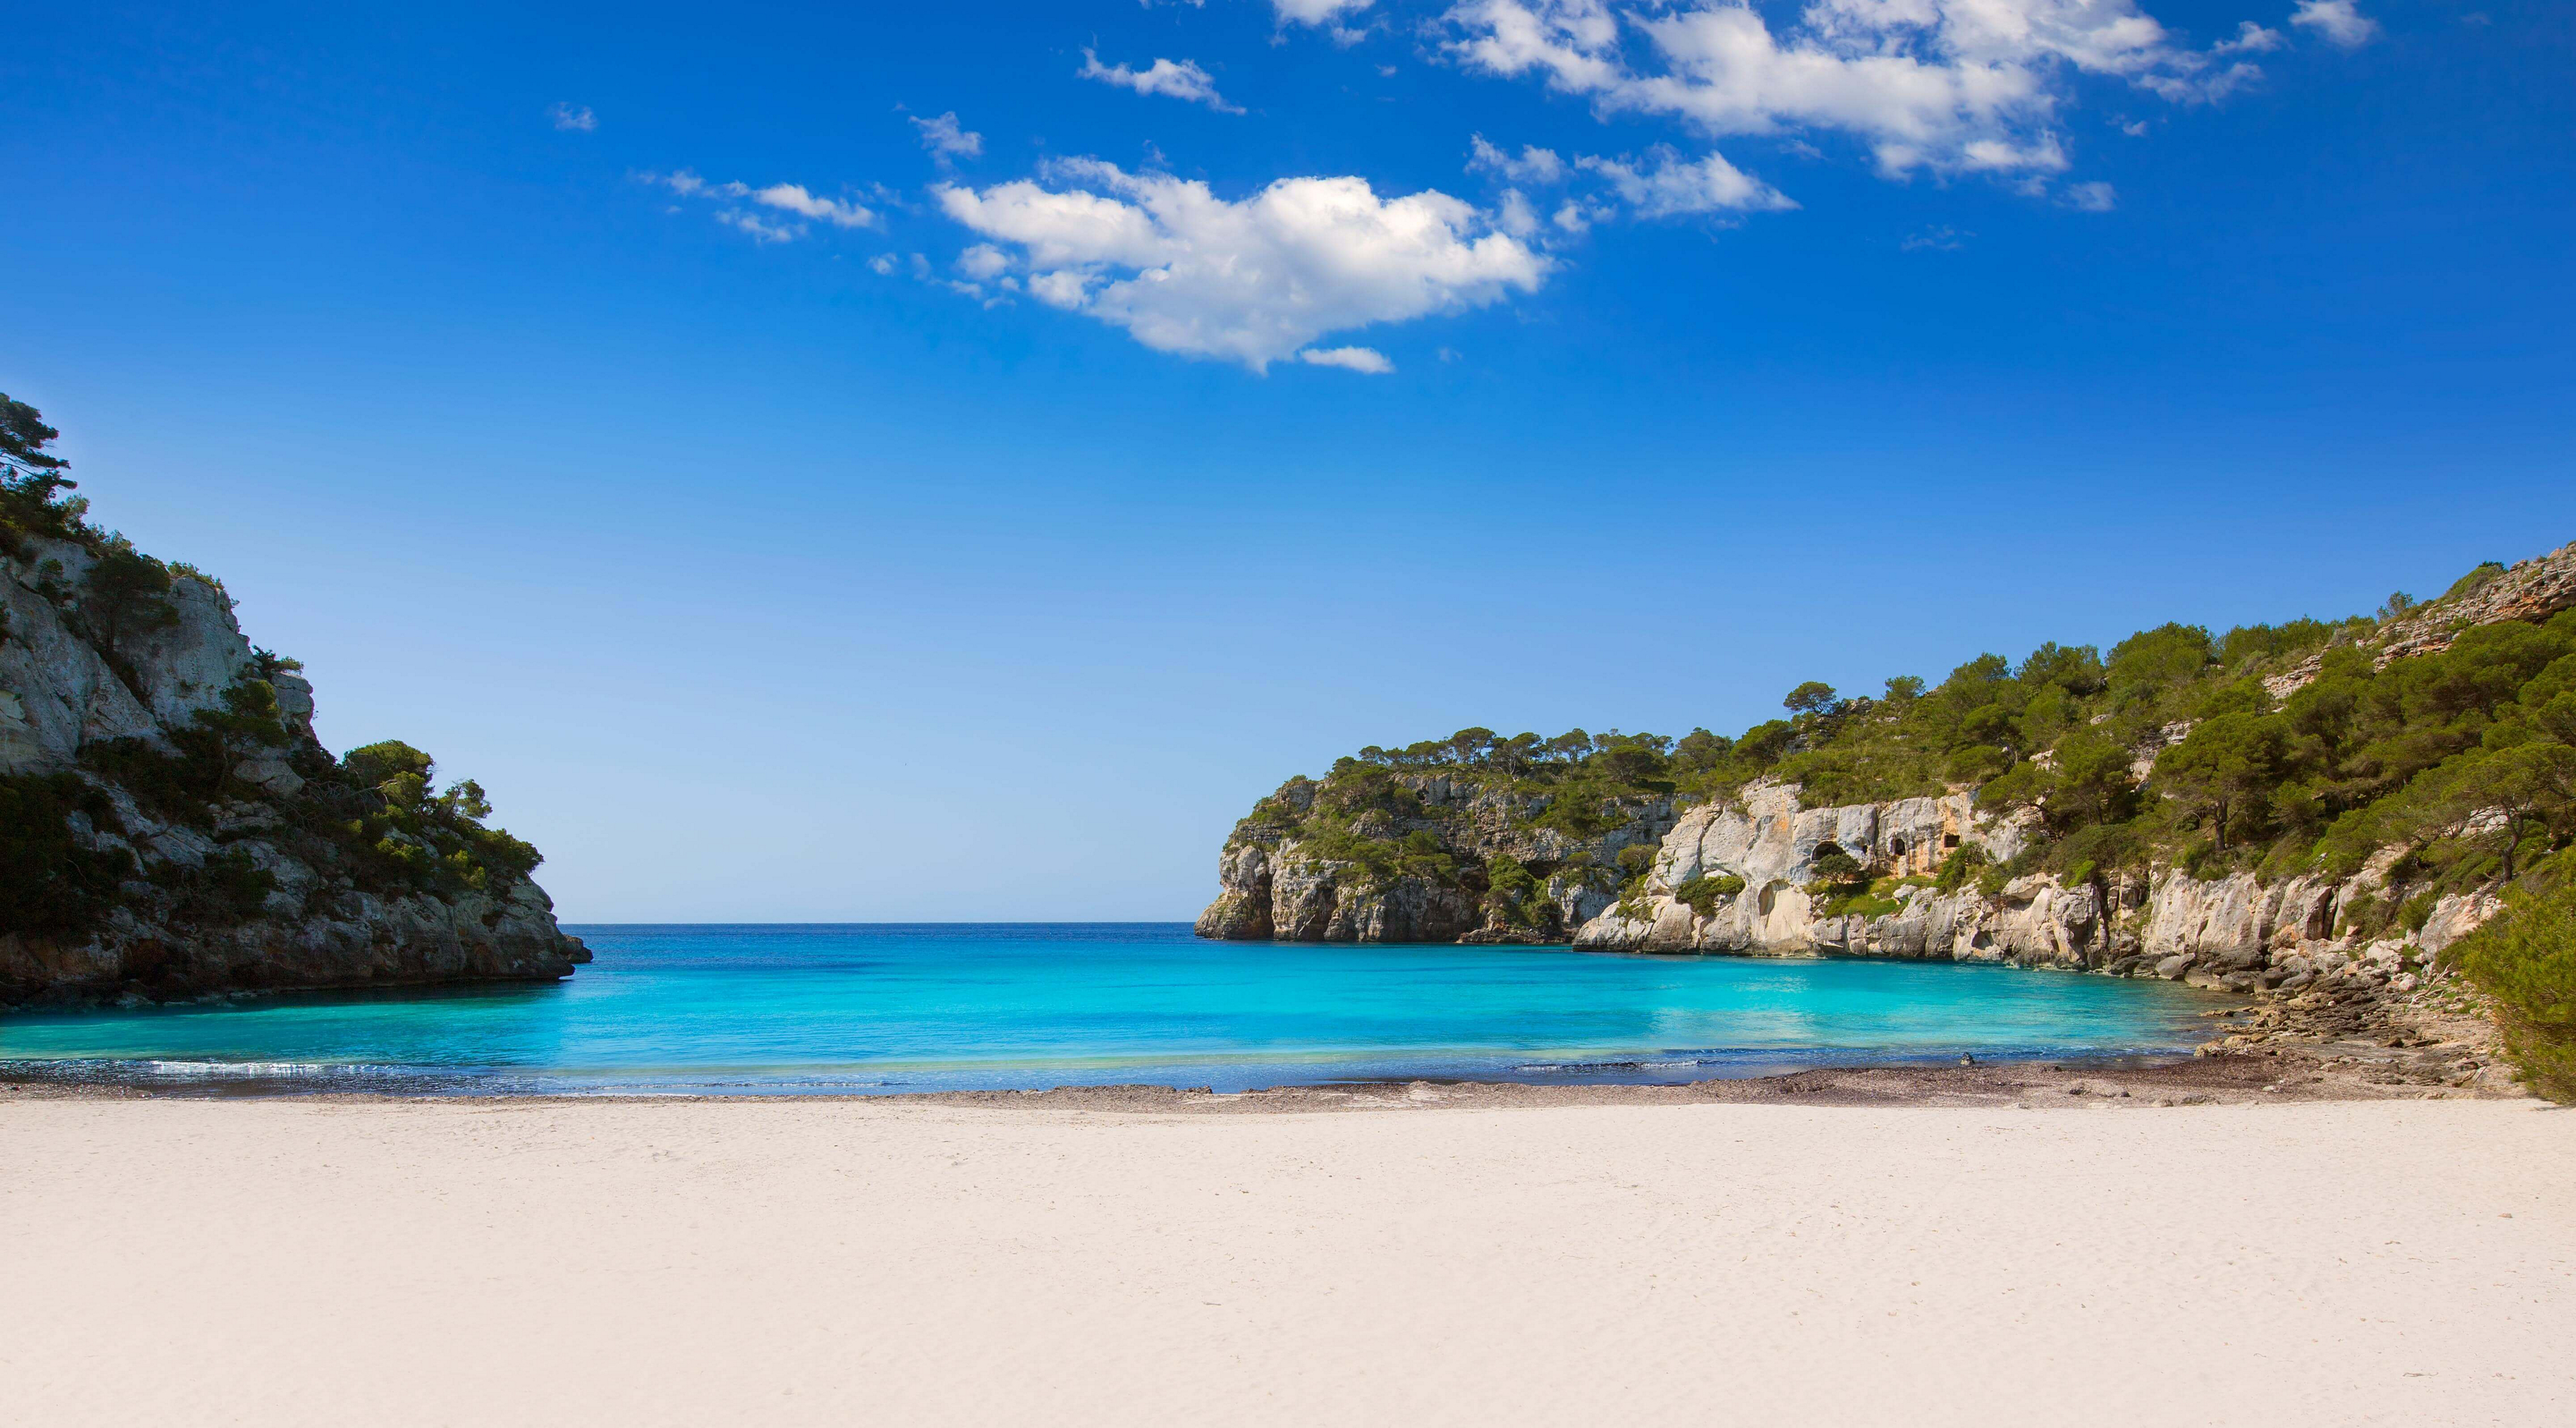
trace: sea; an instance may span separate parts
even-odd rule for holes
[[[1830,1066],[1979,1060],[2128,1058],[2182,1052],[2208,1036],[2203,1015],[2236,1000],[2174,984],[1981,965],[1591,953],[1561,947],[1230,943],[1197,940],[1187,924],[577,925],[597,959],[561,983],[241,998],[180,1005],[0,1015],[0,1078],[133,1084],[214,1095],[370,1091],[416,1094],[844,1095],[1143,1083],[1231,1091],[1289,1085],[1460,1079],[1555,1083],[1677,1083]]]

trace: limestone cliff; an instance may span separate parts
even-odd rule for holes
[[[184,567],[168,567],[81,523],[79,507],[23,483],[12,488],[17,523],[0,522],[0,1005],[130,996],[163,999],[247,989],[370,987],[481,979],[560,979],[589,954],[557,927],[547,895],[526,875],[535,851],[480,822],[486,806],[471,783],[433,793],[426,756],[394,743],[336,760],[312,733],[313,691],[293,665],[250,646],[220,585]]]
[[[1220,858],[1221,892],[1196,923],[1199,936],[1236,940],[1444,942],[1558,941],[1608,907],[1623,875],[1620,855],[1632,849],[1631,866],[1674,825],[1674,800],[1648,791],[1595,796],[1516,792],[1444,776],[1372,773],[1349,786],[1293,778],[1239,825]],[[1586,805],[1578,810],[1556,806],[1578,797]]]
[[[1853,956],[1997,963],[2159,977],[2236,990],[2299,989],[2328,976],[2391,984],[2473,928],[2496,908],[2491,894],[2436,894],[2431,878],[2392,875],[2405,850],[2391,848],[2348,879],[2302,876],[2267,882],[2248,872],[2201,880],[2171,866],[2067,880],[2039,873],[1942,889],[1935,873],[1953,851],[1969,847],[1998,867],[2019,855],[2030,830],[2019,821],[1980,815],[1968,795],[1816,809],[1800,809],[1794,787],[1758,784],[1739,798],[1692,809],[1664,839],[1643,889],[1581,926],[1574,944],[1594,949],[1780,956]],[[2373,936],[2384,922],[2365,910],[2405,904],[2433,892],[2426,921],[2412,934]],[[1841,894],[1820,861],[1836,849],[1875,876],[1867,892]],[[1682,897],[1695,881],[1737,889],[1693,904]]]
[[[1564,941],[1602,950],[1933,959],[2067,968],[2295,994],[2314,983],[2411,991],[2420,968],[2499,909],[2502,890],[2576,878],[2576,873],[2576,547],[2510,565],[2483,565],[2428,605],[2395,598],[2381,615],[2210,632],[2174,624],[2139,633],[2109,652],[2045,645],[2019,664],[1981,655],[1940,684],[1890,679],[1886,698],[1843,700],[1823,684],[1803,685],[1784,702],[1793,714],[1740,735],[1499,737],[1483,729],[1340,761],[1325,779],[1292,778],[1236,827],[1220,856],[1221,893],[1197,923],[1201,936],[1275,940]]]

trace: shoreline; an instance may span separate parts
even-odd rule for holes
[[[2295,995],[2269,993],[2200,1014],[2213,1035],[2187,1055],[2151,1053],[2089,1057],[2031,1057],[1973,1063],[1902,1062],[1813,1067],[1769,1074],[1654,1083],[1524,1081],[1504,1079],[1325,1079],[1229,1092],[1164,1084],[1085,1084],[1010,1090],[839,1091],[650,1089],[589,1091],[361,1088],[283,1077],[212,1075],[178,1084],[26,1075],[0,1061],[0,1100],[91,1099],[498,1103],[777,1102],[834,1101],[1196,1114],[1304,1112],[1434,1105],[1469,1108],[1780,1103],[1811,1105],[2200,1105],[2238,1102],[2512,1097],[2527,1094],[2498,1050],[2496,1025],[2482,1013],[2482,999],[2451,977],[2403,992],[2344,977]]]
[[[838,1103],[1200,1115],[1305,1113],[1409,1108],[1494,1109],[1546,1107],[1705,1105],[2114,1107],[2118,1108],[2405,1099],[2499,1099],[2524,1094],[2498,1067],[2463,1072],[2460,1049],[2447,1045],[2416,1048],[2346,1044],[2294,1050],[2210,1050],[2184,1055],[1827,1066],[1763,1075],[1656,1084],[1437,1079],[1312,1082],[1228,1092],[1155,1083],[1080,1084],[1031,1089],[864,1092],[580,1092],[355,1090],[284,1080],[206,1081],[184,1085],[0,1075],[0,1103],[45,1101],[282,1102],[353,1105],[374,1104],[601,1105]]]

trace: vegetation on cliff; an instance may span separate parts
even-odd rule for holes
[[[1371,747],[1338,761],[1324,779],[1292,778],[1239,824],[1228,846],[1294,844],[1303,866],[1331,866],[1346,888],[1376,894],[1410,884],[1443,904],[1472,910],[1466,926],[1538,938],[1561,937],[1570,930],[1569,896],[1615,889],[1646,870],[1682,782],[1701,771],[1697,759],[1710,742],[1576,730],[1547,739],[1529,733],[1507,738],[1480,727],[1395,751]]]
[[[2576,1104],[2576,878],[2567,878],[2541,892],[2520,886],[2508,892],[2503,913],[2449,950],[2448,957],[2495,999],[2507,1049],[2530,1085],[2553,1100]]]
[[[471,779],[434,791],[430,757],[400,742],[374,743],[335,760],[281,704],[280,688],[301,666],[266,651],[256,651],[216,704],[146,735],[94,740],[78,749],[76,767],[0,775],[0,935],[76,944],[96,934],[116,909],[149,898],[166,921],[191,929],[225,928],[262,916],[292,920],[307,914],[307,901],[347,890],[383,897],[504,891],[525,880],[540,858],[531,846],[485,823],[491,806]],[[144,640],[179,623],[172,592],[182,578],[221,588],[195,569],[146,556],[120,535],[93,525],[62,458],[45,449],[59,436],[32,407],[0,395],[0,551],[33,579],[21,579],[141,702],[152,696],[137,659]],[[214,850],[199,857],[137,856],[150,843],[129,820],[184,832]],[[252,841],[332,877],[286,894]],[[19,636],[0,624],[0,646]]]
[[[2522,906],[2463,965],[2523,1012],[2526,1045],[2576,1035],[2576,953],[2537,951],[2567,934],[2566,887],[2576,876],[2576,617],[2565,553],[2545,563],[2546,597],[2496,606],[2504,565],[2483,563],[2430,603],[2394,594],[2375,615],[2210,630],[2169,622],[2110,646],[2044,644],[2018,660],[1983,653],[1938,681],[1893,677],[1876,697],[1847,697],[1814,680],[1789,692],[1782,716],[1739,733],[1503,735],[1484,729],[1342,759],[1322,779],[1293,779],[1238,827],[1233,844],[1294,845],[1297,858],[1354,871],[1363,883],[1410,877],[1482,897],[1492,923],[1525,925],[1520,880],[1496,873],[1495,852],[1551,827],[1578,839],[1623,821],[1652,799],[1677,807],[1728,796],[1759,778],[1794,785],[1808,808],[1973,791],[1980,809],[2019,820],[2030,836],[2010,865],[1981,867],[1975,847],[1961,847],[1936,879],[1943,892],[1975,880],[1990,896],[2010,879],[2039,871],[2072,886],[2163,864],[2205,879],[2246,871],[2273,882],[2307,872],[2348,879],[2376,855],[2397,857],[2380,885],[2410,892],[2341,908],[2337,921],[2360,938],[2411,935],[2445,894],[2513,889]],[[1652,857],[1634,846],[1616,856],[1538,870],[1635,895]],[[1830,912],[1876,908],[1872,870],[1856,866],[1824,895]],[[1728,895],[1709,880],[1673,890],[1695,908]],[[1425,795],[1463,787],[1487,796],[1466,801]]]
[[[1393,750],[1372,747],[1339,761],[1306,800],[1266,799],[1248,821],[1298,836],[1315,854],[1393,870],[1444,872],[1437,840],[1374,839],[1356,830],[1355,815],[1376,808],[1400,818],[1422,816],[1411,775],[1429,774],[1524,796],[1531,825],[1594,832],[1624,801],[1664,794],[1705,800],[1764,777],[1798,784],[1808,806],[1891,800],[1976,786],[1981,807],[2029,810],[2040,833],[2021,870],[2109,869],[2171,859],[2202,875],[2239,868],[2280,875],[2313,868],[2349,874],[2377,847],[2405,842],[2454,889],[2529,872],[2576,831],[2576,611],[2540,624],[2508,623],[2467,629],[2446,650],[2373,667],[2371,618],[2208,631],[2170,624],[2129,637],[2104,656],[2091,646],[2044,645],[2017,662],[1989,653],[1963,664],[1935,687],[1909,676],[1889,680],[1882,697],[1846,699],[1812,681],[1785,700],[1789,715],[1738,734],[1501,736],[1479,728]],[[2318,673],[2282,698],[2265,685],[2313,656]]]

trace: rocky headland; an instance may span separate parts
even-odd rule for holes
[[[121,999],[167,1000],[249,991],[563,978],[589,954],[557,926],[547,896],[530,877],[537,850],[484,823],[490,807],[470,780],[437,791],[427,755],[391,740],[335,758],[313,734],[314,692],[296,664],[251,645],[220,582],[187,566],[159,561],[89,524],[32,409],[0,400],[0,726],[0,1006]]]
[[[2507,905],[2507,897],[2566,886],[2576,797],[2576,545],[2515,565],[2482,567],[2429,604],[2397,596],[2379,616],[2209,633],[2177,625],[2140,633],[2111,653],[2047,645],[2016,666],[1987,655],[1936,686],[1891,679],[1885,698],[1846,700],[1819,684],[1792,693],[1789,717],[1741,735],[1499,737],[1486,730],[1342,760],[1325,778],[1292,778],[1239,823],[1219,856],[1220,894],[1197,921],[1200,936],[1231,939],[1533,942],[1642,953],[1931,959],[2174,980],[2254,999],[2219,1025],[2209,1051],[2291,1053],[2439,1086],[2492,1083],[2496,1008],[2445,956]]]

